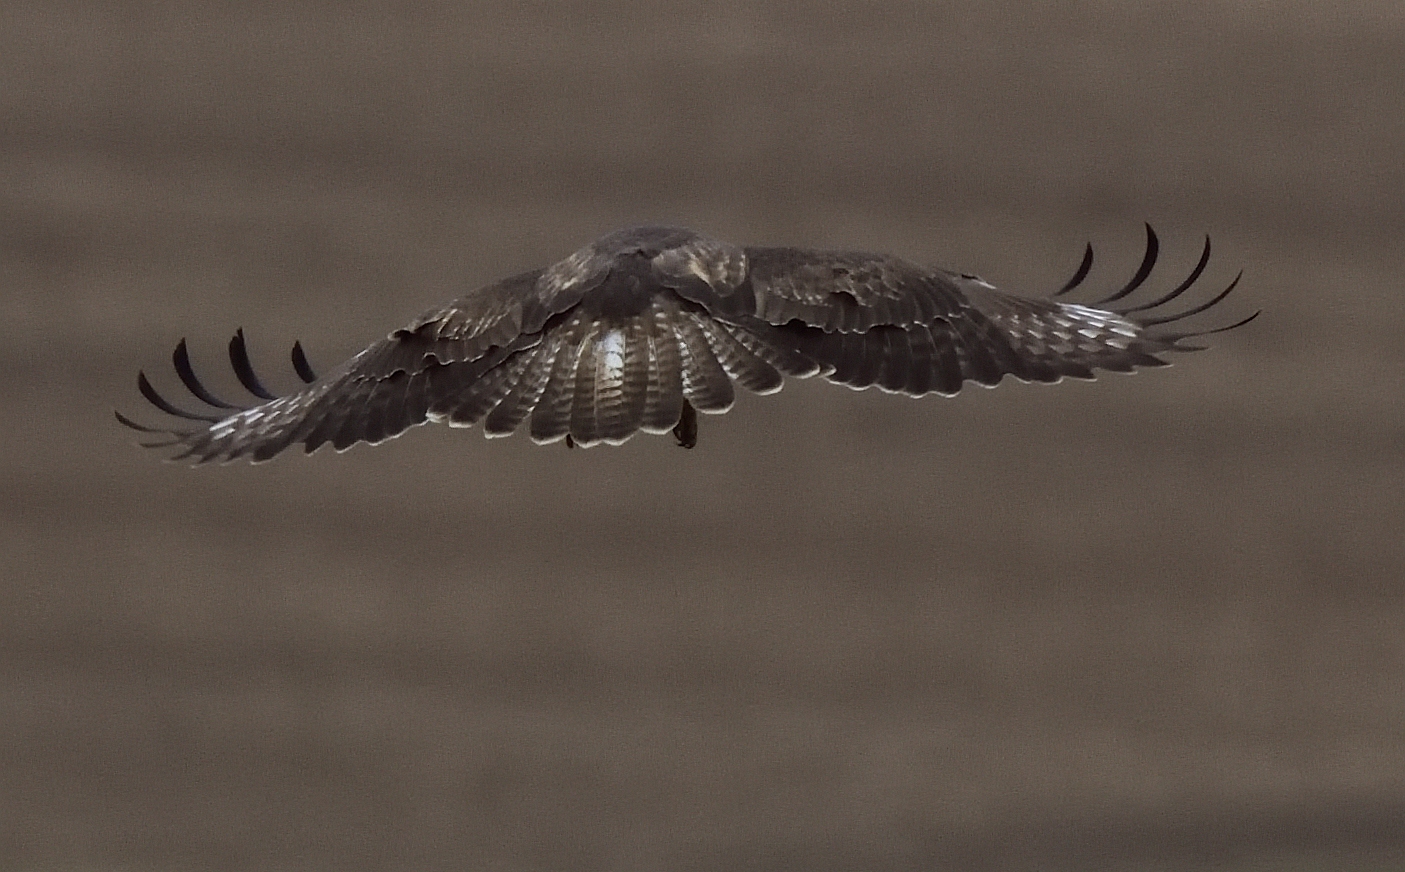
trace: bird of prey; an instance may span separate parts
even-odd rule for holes
[[[174,450],[172,461],[265,461],[297,443],[309,454],[327,442],[340,452],[358,442],[376,444],[426,422],[482,427],[488,437],[508,435],[525,423],[534,443],[621,444],[637,432],[673,433],[679,445],[691,448],[697,441],[697,412],[720,414],[732,408],[735,382],[760,395],[780,390],[784,377],[820,376],[833,383],[915,396],[956,394],[966,381],[993,387],[1007,374],[1028,383],[1093,378],[1095,370],[1120,371],[1166,365],[1162,353],[1202,349],[1188,340],[1241,326],[1259,313],[1215,329],[1183,331],[1176,322],[1222,302],[1239,280],[1201,304],[1168,316],[1157,312],[1197,282],[1210,256],[1209,238],[1192,273],[1176,287],[1141,305],[1110,307],[1143,285],[1157,259],[1158,239],[1148,224],[1146,254],[1133,279],[1111,295],[1088,305],[1010,295],[972,275],[926,267],[881,254],[735,245],[681,228],[645,225],[610,233],[552,265],[500,280],[425,313],[319,378],[296,343],[291,363],[306,386],[283,397],[266,390],[250,365],[242,330],[229,343],[229,357],[239,381],[261,403],[242,407],[211,394],[192,371],[184,339],[172,355],[176,374],[194,397],[219,411],[198,414],[169,403],[140,372],[137,388],[157,409],[190,423],[150,428],[117,413],[118,421],[151,437],[141,445]],[[1081,285],[1093,262],[1089,245],[1074,276],[1054,297]]]

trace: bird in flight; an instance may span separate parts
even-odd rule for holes
[[[305,386],[282,397],[267,390],[252,368],[241,329],[229,343],[229,358],[239,382],[261,403],[242,407],[214,395],[195,377],[183,339],[172,354],[177,376],[194,397],[217,411],[196,413],[171,404],[139,372],[138,389],[147,400],[182,424],[148,427],[116,412],[119,422],[147,435],[146,447],[173,449],[173,459],[197,464],[246,458],[259,463],[298,443],[309,454],[327,442],[340,452],[359,442],[377,444],[426,421],[480,427],[488,437],[509,435],[525,424],[534,443],[621,444],[637,432],[673,434],[679,445],[691,449],[697,442],[697,412],[720,415],[734,404],[734,382],[759,395],[779,391],[785,377],[823,377],[833,383],[913,396],[957,394],[966,380],[992,387],[1008,375],[1029,383],[1093,378],[1095,370],[1119,371],[1166,365],[1159,354],[1203,349],[1191,340],[1247,324],[1258,312],[1226,326],[1187,332],[1178,322],[1224,301],[1239,280],[1204,302],[1171,315],[1161,309],[1197,282],[1210,258],[1209,238],[1193,271],[1178,286],[1140,305],[1117,305],[1145,283],[1157,259],[1158,239],[1148,224],[1146,253],[1136,274],[1116,292],[1088,305],[1006,294],[973,275],[922,266],[881,254],[738,246],[681,228],[645,225],[608,234],[554,264],[497,281],[424,314],[318,378],[299,344],[292,346],[292,364]],[[1084,282],[1094,259],[1089,245],[1074,276],[1053,297],[1061,296]]]

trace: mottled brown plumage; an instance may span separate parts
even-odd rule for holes
[[[213,396],[194,376],[183,340],[172,358],[179,378],[195,397],[222,413],[196,414],[170,404],[139,373],[138,388],[158,409],[196,424],[153,429],[117,415],[122,424],[159,437],[142,444],[176,449],[172,459],[193,461],[266,460],[297,443],[309,453],[327,442],[340,451],[358,442],[377,443],[427,421],[482,427],[488,437],[511,434],[525,424],[533,441],[578,445],[619,444],[638,432],[673,433],[688,448],[698,438],[695,411],[717,415],[734,404],[734,382],[760,395],[779,390],[785,377],[821,376],[835,383],[917,396],[957,393],[966,380],[993,387],[1007,374],[1025,381],[1054,382],[1064,377],[1092,379],[1095,371],[1165,365],[1158,354],[1198,349],[1184,340],[1238,326],[1254,316],[1220,329],[1181,333],[1164,326],[1221,301],[1235,285],[1198,307],[1166,318],[1149,314],[1192,286],[1208,260],[1210,242],[1189,278],[1150,303],[1118,310],[1097,307],[1130,295],[1146,280],[1156,259],[1157,241],[1149,226],[1143,266],[1126,286],[1094,306],[1009,295],[977,278],[874,254],[734,246],[684,229],[652,226],[626,229],[603,237],[547,268],[503,279],[426,313],[318,379],[297,344],[292,361],[307,387],[279,398],[264,388],[251,367],[241,331],[230,343],[230,359],[240,382],[264,403],[245,409]],[[1091,247],[1077,273],[1059,295],[1080,284],[1091,266]]]

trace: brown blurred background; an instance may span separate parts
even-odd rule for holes
[[[1405,867],[1405,160],[1405,5],[1381,2],[769,3],[32,3],[0,6],[0,487],[0,870],[1392,869]],[[703,422],[700,448],[683,453],[662,437],[582,452],[429,427],[377,449],[190,471],[134,449],[111,408],[155,419],[133,389],[139,366],[170,390],[169,351],[182,335],[216,392],[238,395],[222,347],[241,324],[266,381],[291,386],[285,350],[298,337],[324,370],[425,308],[634,221],[672,221],[743,243],[870,248],[977,272],[1005,288],[1044,294],[1067,278],[1088,238],[1100,252],[1093,290],[1118,286],[1139,260],[1143,219],[1162,231],[1164,290],[1190,270],[1205,231],[1217,241],[1205,292],[1247,273],[1221,318],[1266,314],[1170,370],[1050,387],[1015,385],[920,402],[804,381]]]

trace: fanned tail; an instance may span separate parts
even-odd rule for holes
[[[729,410],[735,401],[734,380],[755,393],[768,394],[782,388],[784,375],[809,376],[819,371],[819,365],[802,353],[738,325],[714,320],[701,306],[661,293],[636,317],[595,318],[579,311],[547,326],[547,335],[521,374],[489,397],[491,412],[474,408],[458,415],[462,420],[481,416],[490,435],[505,435],[530,418],[530,437],[539,444],[568,438],[573,445],[620,444],[638,432],[665,433],[679,427],[688,405],[703,413],[718,414]]]
[[[649,348],[642,316],[627,319],[598,321],[586,330],[578,346],[578,355],[569,420],[569,433],[575,443],[586,447],[601,442],[620,444],[637,432],[643,419],[649,375]]]

